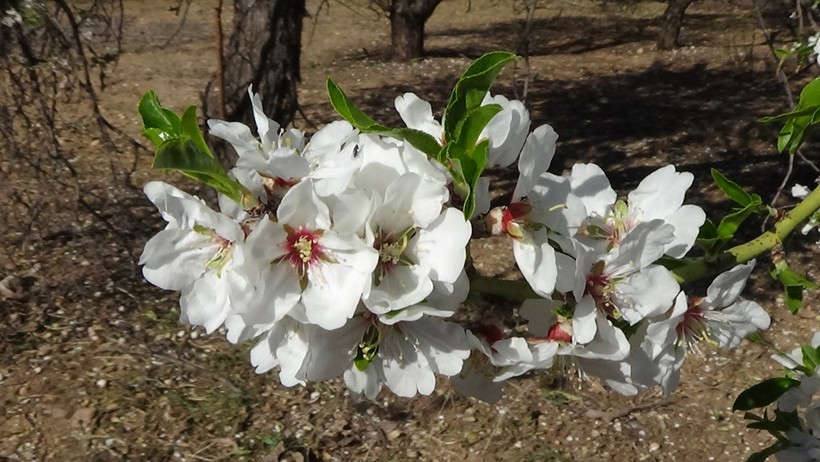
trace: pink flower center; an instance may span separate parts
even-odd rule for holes
[[[590,270],[586,276],[586,281],[585,294],[589,295],[594,299],[596,306],[600,311],[608,316],[616,318],[620,317],[620,312],[611,300],[611,296],[613,289],[613,282],[610,276],[604,273],[604,262],[599,260]]]
[[[288,260],[297,270],[301,278],[305,276],[308,268],[319,261],[324,255],[323,249],[319,241],[323,234],[320,230],[310,230],[301,226],[295,229],[285,225],[284,228],[288,235],[286,242],[282,244],[287,252],[284,258]]]
[[[705,310],[700,306],[704,299],[701,297],[699,298],[694,298],[689,301],[688,309],[684,314],[683,319],[676,327],[676,332],[679,340],[690,346],[695,342],[706,338],[707,328],[704,314]]]

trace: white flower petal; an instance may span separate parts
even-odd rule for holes
[[[675,228],[674,236],[674,240],[667,244],[665,254],[675,258],[683,258],[693,245],[698,235],[701,226],[705,222],[706,216],[702,208],[695,205],[684,205],[664,220]]]
[[[694,176],[688,172],[676,172],[674,165],[670,164],[655,171],[643,179],[637,188],[627,195],[630,205],[639,208],[641,219],[647,221],[654,219],[664,219],[677,211],[682,205],[686,191],[692,184]]]
[[[385,314],[391,311],[398,310],[423,301],[433,291],[433,284],[429,277],[429,268],[414,265],[412,266],[396,266],[385,274],[381,280],[371,286],[370,293],[362,300],[372,312],[379,314]]]
[[[680,290],[679,284],[667,269],[658,265],[652,265],[636,273],[617,283],[613,299],[615,304],[621,312],[624,319],[632,325],[648,317],[660,315],[672,308],[674,300]]]
[[[738,265],[716,277],[707,290],[707,295],[704,302],[707,306],[716,309],[726,307],[732,304],[744,289],[749,276],[755,265],[755,260],[752,260],[745,264]]]
[[[139,261],[143,265],[143,275],[150,283],[167,290],[180,290],[189,285],[205,273],[208,261],[215,255],[219,248],[217,244],[213,244],[207,236],[189,230],[172,228],[161,231],[147,242]]]
[[[589,215],[605,216],[610,206],[616,202],[617,195],[610,185],[609,181],[601,168],[595,164],[579,164],[573,165],[570,178],[573,194],[581,199],[586,208]]]
[[[718,312],[707,312],[706,314],[711,334],[722,348],[736,348],[744,338],[753,333],[768,328],[771,321],[769,316],[760,305],[752,301],[740,299],[731,305]]]
[[[188,288],[183,289],[180,299],[181,317],[181,322],[205,327],[207,333],[211,333],[222,324],[230,309],[230,301],[228,295],[229,288],[225,280],[217,276],[215,272],[211,271],[205,274]]]
[[[548,242],[546,229],[542,228],[531,233],[527,231],[522,239],[513,239],[513,249],[516,262],[523,275],[536,294],[545,298],[550,298],[555,287],[556,280],[558,275],[556,261],[555,251]]]
[[[416,264],[430,268],[430,276],[432,280],[447,282],[455,282],[463,270],[466,257],[466,246],[469,241],[472,231],[470,223],[465,220],[463,214],[455,208],[448,208],[425,229],[420,229],[414,239],[410,241],[406,253],[416,260]]]
[[[598,326],[598,311],[595,302],[591,296],[584,296],[578,303],[572,316],[573,338],[573,342],[577,344],[584,345],[590,343],[596,337]]]
[[[549,167],[555,154],[558,135],[550,125],[545,124],[536,128],[527,138],[520,155],[518,163],[519,176],[513,196],[516,199],[527,194],[535,185],[540,177]]]
[[[408,128],[420,130],[432,136],[437,140],[441,140],[443,135],[443,129],[440,123],[433,118],[431,105],[427,102],[421,99],[416,95],[412,93],[406,93],[395,98],[394,104],[398,113]]]
[[[344,265],[334,264],[324,264],[317,268],[308,269],[308,283],[302,294],[302,301],[307,319],[311,324],[315,324],[325,329],[330,330],[342,327],[353,315],[364,289],[366,275],[359,273]]]
[[[277,215],[279,223],[288,225],[295,228],[301,226],[311,229],[327,229],[331,228],[330,212],[328,207],[320,198],[314,190],[314,182],[305,180],[290,188],[283,198],[277,211]]]

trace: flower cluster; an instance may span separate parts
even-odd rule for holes
[[[626,199],[620,201],[601,168],[593,164],[576,164],[569,175],[559,176],[544,172],[547,165],[531,168],[539,153],[554,151],[554,135],[539,138],[549,140],[550,147],[538,146],[537,129],[521,153],[519,182],[511,204],[491,210],[487,221],[493,232],[506,234],[512,239],[516,263],[539,299],[526,300],[519,312],[529,322],[530,337],[526,343],[511,339],[489,343],[480,351],[489,352],[490,363],[501,369],[493,379],[497,381],[537,368],[549,367],[556,358],[560,364],[574,364],[584,373],[602,378],[612,389],[628,396],[657,385],[667,394],[676,388],[686,351],[697,350],[701,340],[725,348],[735,348],[746,335],[768,327],[771,319],[757,303],[738,298],[754,265],[754,261],[736,267],[716,278],[704,297],[687,297],[670,271],[658,261],[683,257],[692,247],[706,215],[699,207],[683,204],[684,194],[693,181],[692,174],[678,172],[670,165],[650,173]],[[510,355],[517,359],[511,367]]]
[[[300,130],[283,131],[262,112],[260,97],[250,91],[258,136],[242,123],[209,120],[210,133],[230,143],[239,155],[232,175],[252,197],[239,204],[221,195],[219,211],[168,184],[152,181],[144,190],[169,224],[146,244],[141,260],[147,280],[162,288],[181,291],[181,321],[213,331],[224,324],[230,342],[258,339],[250,358],[259,373],[278,367],[281,382],[287,386],[342,376],[350,389],[373,399],[384,386],[401,396],[432,393],[436,374],[452,377],[457,390],[491,402],[500,398],[502,381],[531,370],[573,364],[587,374],[600,377],[614,389],[628,395],[659,384],[667,394],[676,387],[685,352],[703,341],[734,348],[746,334],[768,327],[769,318],[758,304],[737,298],[754,264],[741,265],[718,277],[703,298],[687,298],[668,269],[657,262],[663,258],[682,258],[692,246],[706,215],[699,207],[682,204],[693,177],[668,165],[650,174],[623,200],[619,200],[603,171],[594,164],[576,164],[567,176],[548,173],[558,134],[546,124],[529,132],[529,115],[520,102],[487,95],[482,103],[502,106],[481,134],[490,141],[488,165],[508,166],[517,160],[519,178],[510,205],[490,210],[485,219],[493,233],[509,235],[517,264],[538,299],[526,300],[519,312],[529,323],[529,337],[506,338],[501,327],[483,324],[470,331],[450,320],[468,295],[469,282],[465,272],[466,250],[473,227],[451,203],[448,171],[407,142],[356,131],[346,120],[329,124],[307,141]],[[396,98],[396,107],[407,125],[447,143],[429,104],[410,93]],[[488,181],[478,183],[477,212],[488,212]]]
[[[349,388],[374,398],[383,384],[401,396],[433,392],[436,374],[456,375],[470,352],[464,328],[447,320],[465,299],[469,289],[464,270],[471,225],[458,209],[449,206],[448,177],[423,154],[405,143],[359,132],[345,121],[332,123],[315,134],[308,143],[297,130],[283,131],[262,112],[259,96],[251,92],[258,138],[243,124],[213,120],[208,123],[212,134],[229,142],[240,155],[232,174],[252,196],[245,208],[225,197],[220,197],[220,211],[213,211],[201,201],[165,183],[150,182],[144,190],[169,224],[146,244],[141,260],[147,280],[162,288],[181,291],[181,321],[204,327],[210,333],[223,324],[232,343],[258,337],[250,358],[260,373],[278,366],[281,383],[288,385],[343,376]]]

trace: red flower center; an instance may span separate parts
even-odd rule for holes
[[[322,236],[322,232],[311,230],[301,227],[294,229],[286,225],[283,227],[288,234],[287,241],[282,244],[287,252],[285,258],[296,268],[299,273],[300,277],[304,277],[309,266],[315,264],[323,255],[323,249],[319,241]]]

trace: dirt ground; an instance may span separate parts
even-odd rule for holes
[[[433,396],[402,400],[385,392],[374,402],[354,399],[338,381],[288,389],[280,385],[274,372],[256,376],[247,358],[250,345],[230,346],[218,332],[209,336],[178,323],[177,295],[153,288],[142,279],[136,260],[145,241],[165,224],[138,190],[110,184],[109,162],[138,163],[132,180],[137,186],[166,176],[150,169],[150,155],[143,151],[112,161],[79,109],[61,114],[71,134],[65,141],[83,185],[102,198],[100,213],[114,226],[104,227],[76,206],[67,219],[40,219],[26,231],[7,230],[0,241],[0,278],[20,280],[20,295],[0,302],[0,460],[65,460],[454,461],[738,461],[772,442],[766,435],[746,430],[741,415],[730,408],[740,390],[779,372],[767,346],[749,343],[734,351],[705,350],[687,361],[680,389],[668,399],[654,392],[627,399],[574,376],[535,374],[511,380],[500,403],[489,405],[455,395],[443,379]],[[561,137],[552,171],[560,172],[578,161],[595,161],[604,167],[616,189],[626,192],[655,167],[672,162],[697,176],[690,196],[714,219],[729,207],[710,182],[709,168],[716,167],[771,200],[787,169],[787,160],[773,149],[777,127],[758,124],[756,118],[784,110],[785,102],[749,1],[697,1],[687,13],[679,50],[655,52],[656,20],[665,6],[659,2],[608,3],[561,0],[535,11],[530,40],[529,72],[523,60],[504,72],[495,91],[521,97],[529,73],[527,100],[535,124],[551,123]],[[415,91],[441,112],[452,83],[471,60],[490,49],[520,50],[525,15],[503,0],[445,0],[428,23],[425,58],[401,64],[388,60],[389,27],[387,21],[361,1],[309,1],[303,39],[300,128],[310,130],[335,118],[324,94],[324,79],[330,75],[369,113],[382,122],[398,124],[391,100],[405,91]],[[196,103],[214,67],[212,2],[194,2],[178,35],[165,45],[181,19],[169,10],[174,0],[126,0],[124,55],[108,74],[100,102],[105,116],[138,139],[137,100],[152,88],[166,105],[177,109]],[[773,327],[762,336],[781,350],[807,342],[820,324],[820,297],[811,293],[798,316],[789,316],[777,287],[767,278],[765,257],[746,296],[758,300],[773,317]],[[481,273],[518,277],[506,243],[481,235],[471,244]],[[793,266],[818,280],[820,265],[810,250],[798,247],[788,254]],[[509,319],[516,307],[494,299],[468,308],[479,315]],[[798,167],[793,180],[807,185],[817,173]],[[72,198],[55,196],[55,208],[70,208]],[[817,148],[807,147],[806,156],[820,162]],[[496,172],[497,186],[507,185],[505,172]],[[783,27],[774,16],[765,16],[772,28]]]

